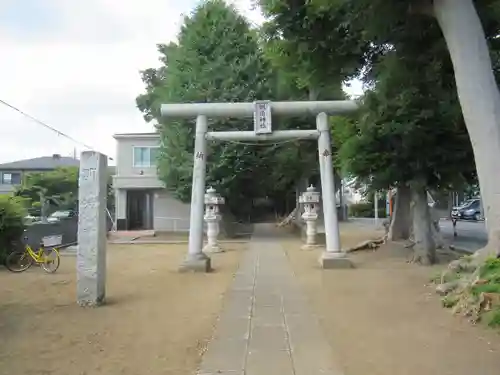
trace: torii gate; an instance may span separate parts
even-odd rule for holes
[[[241,141],[256,140],[281,140],[297,138],[302,139],[317,139],[319,158],[326,243],[326,248],[320,258],[320,263],[323,269],[352,267],[351,262],[341,250],[338,222],[335,200],[335,192],[330,133],[327,116],[337,114],[355,111],[358,107],[356,101],[319,101],[285,102],[257,101],[256,102],[228,103],[210,103],[162,104],[161,109],[161,115],[167,118],[191,118],[196,117],[196,127],[190,220],[189,246],[188,255],[179,270],[183,271],[187,270],[207,272],[211,269],[210,259],[202,252],[203,242],[203,225],[206,164],[207,140],[237,140]],[[272,131],[271,115],[283,116],[306,115],[304,114],[316,115],[317,130],[282,130]],[[214,132],[208,131],[207,117],[230,118],[254,118],[254,131],[228,131]]]

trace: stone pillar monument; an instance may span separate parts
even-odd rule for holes
[[[317,247],[316,239],[317,229],[317,223],[319,206],[320,198],[320,193],[315,190],[314,186],[311,185],[299,198],[299,202],[303,205],[304,209],[304,213],[302,214],[302,218],[306,223],[306,243],[302,247],[303,250],[311,250]]]
[[[207,245],[203,249],[204,252],[213,253],[222,252],[222,250],[218,243],[218,237],[220,230],[219,224],[221,219],[220,211],[219,206],[225,203],[225,201],[216,191],[216,190],[211,187],[207,189],[205,196],[205,212],[204,219],[207,224],[207,237],[208,241]]]
[[[77,301],[80,306],[97,306],[103,303],[105,298],[107,227],[106,223],[107,183],[108,178],[107,163],[107,156],[93,151],[85,151],[81,153],[79,179],[79,208],[78,231],[77,262]]]

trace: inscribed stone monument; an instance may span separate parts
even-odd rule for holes
[[[105,294],[106,268],[106,246],[107,238],[106,233],[107,229],[106,220],[107,180],[107,156],[93,151],[86,151],[81,153],[79,179],[79,208],[78,231],[77,270],[77,301],[80,306],[98,306],[104,302]]]

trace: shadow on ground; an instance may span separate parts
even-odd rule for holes
[[[134,375],[182,375],[194,373],[210,337],[222,304],[222,297],[230,284],[242,251],[232,251],[211,256],[218,272],[211,274],[181,274],[176,271],[186,253],[186,245],[110,245],[108,249],[108,261],[107,304],[99,308],[79,308],[76,303],[76,258],[70,256],[62,257],[61,266],[56,274],[48,275],[36,266],[21,274],[14,274],[7,271],[0,271],[0,374],[47,375],[90,375],[111,374]],[[230,244],[232,249],[244,250],[245,245]]]
[[[472,374],[498,375],[500,367],[500,335],[484,326],[473,326],[464,319],[452,315],[450,311],[443,308],[429,280],[444,266],[424,267],[407,263],[408,251],[401,246],[386,245],[375,251],[360,251],[350,255],[356,265],[355,269],[318,271],[317,260],[319,252],[303,252],[297,245],[288,247],[287,254],[295,272],[318,314],[323,328],[333,349],[332,353],[342,365],[346,375],[468,375]],[[344,233],[342,240],[344,245],[354,244],[367,237],[360,230],[349,233]],[[443,257],[442,261],[446,264],[448,259]]]

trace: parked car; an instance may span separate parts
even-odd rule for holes
[[[29,215],[28,213],[28,215],[24,217],[24,221],[25,225],[29,225],[35,222],[40,221],[40,217],[39,216]]]
[[[452,208],[451,215],[452,219],[473,220],[477,221],[482,220],[481,203],[480,198],[473,198],[475,199],[470,199],[464,202],[460,205]]]

